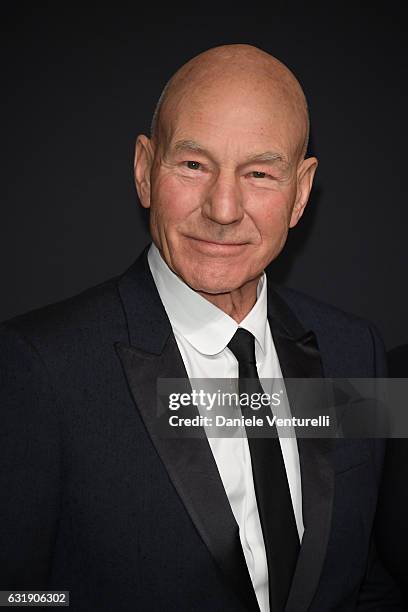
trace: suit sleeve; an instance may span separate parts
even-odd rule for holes
[[[396,583],[386,569],[378,553],[373,535],[371,539],[365,578],[360,591],[357,609],[360,612],[382,612],[402,610],[401,595]],[[373,344],[373,354],[374,376],[383,378],[387,377],[387,366],[385,348],[382,339],[375,327],[371,325],[369,329]],[[382,474],[385,448],[385,440],[379,439],[375,440],[371,440],[372,446],[372,454],[379,482]]]
[[[60,501],[60,432],[57,401],[45,367],[36,350],[9,326],[0,325],[0,405],[1,417],[0,442],[0,590],[46,588],[51,565],[52,556],[57,529]]]
[[[377,545],[386,566],[402,590],[404,598],[404,605],[402,609],[408,610],[408,566],[407,555],[408,533],[406,516],[408,508],[408,490],[406,485],[408,472],[408,441],[403,438],[387,439],[384,468],[379,495],[375,525],[375,532]],[[398,377],[404,374],[399,372]],[[391,370],[390,375],[395,376]]]

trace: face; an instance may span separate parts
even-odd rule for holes
[[[289,228],[295,226],[307,202],[317,162],[314,158],[299,159],[299,130],[294,127],[284,105],[277,103],[274,107],[266,96],[258,100],[248,95],[226,92],[208,101],[203,95],[184,100],[173,108],[166,121],[165,137],[156,143],[141,135],[137,140],[135,171],[138,194],[143,206],[149,209],[152,238],[169,267],[196,291],[212,294],[226,293],[242,288],[259,277],[263,270],[279,253],[284,246]]]

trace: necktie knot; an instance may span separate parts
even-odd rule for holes
[[[240,368],[244,367],[249,364],[256,367],[255,348],[255,339],[252,333],[242,328],[238,328],[231,340],[227,345],[238,361]]]

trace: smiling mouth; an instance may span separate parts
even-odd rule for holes
[[[248,245],[248,242],[232,242],[220,241],[208,240],[191,236],[185,236],[192,241],[198,250],[202,250],[217,253],[225,253],[230,252],[230,253],[241,250],[244,246]]]
[[[189,239],[207,244],[221,246],[242,246],[248,244],[247,242],[233,242],[223,241],[209,240],[201,238],[199,238],[191,236],[187,236]]]

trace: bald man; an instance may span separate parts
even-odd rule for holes
[[[154,113],[151,137],[140,135],[136,141],[135,180],[141,205],[150,211],[151,245],[124,274],[67,300],[13,319],[1,325],[2,418],[0,588],[70,591],[70,609],[77,611],[304,611],[399,610],[398,593],[378,557],[371,534],[384,451],[382,441],[252,437],[244,426],[235,437],[211,437],[204,425],[193,436],[186,426],[170,438],[157,409],[157,384],[160,379],[184,379],[188,385],[197,379],[238,379],[239,390],[247,378],[259,390],[260,379],[300,377],[372,377],[385,375],[384,351],[372,325],[290,290],[273,286],[263,270],[283,249],[289,229],[296,225],[305,210],[317,165],[316,157],[305,158],[309,129],[307,105],[299,82],[283,64],[266,53],[247,44],[212,48],[189,61],[168,81]]]

